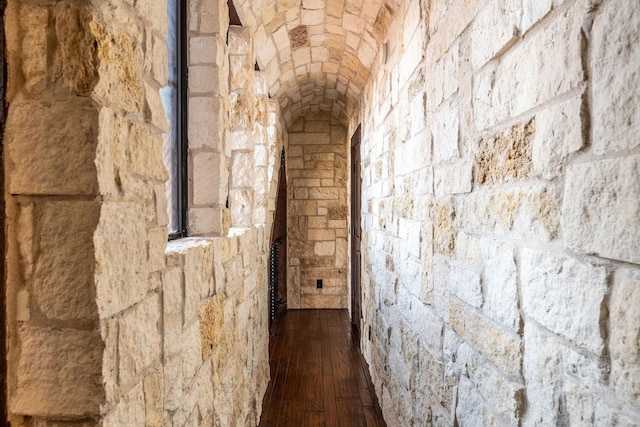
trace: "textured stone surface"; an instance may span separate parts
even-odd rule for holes
[[[594,147],[597,153],[636,148],[640,143],[640,106],[634,101],[638,91],[629,88],[637,87],[640,77],[634,64],[640,60],[640,11],[631,4],[617,5],[611,2],[605,2],[602,7],[602,11],[594,21],[593,32],[594,47],[593,60],[593,109],[592,118],[594,125]]]
[[[585,253],[595,254],[603,257],[636,263],[640,263],[640,156],[629,156],[624,158],[604,160],[576,165],[569,170],[565,194],[565,201],[562,214],[562,226],[568,248]]]
[[[37,205],[35,213],[35,252],[38,256],[34,268],[32,285],[36,304],[43,315],[49,318],[64,320],[80,319],[87,320],[94,319],[97,314],[93,284],[94,252],[92,241],[93,233],[97,225],[100,207],[96,202],[52,202]],[[60,247],[61,240],[65,242],[64,246]]]
[[[632,402],[637,401],[640,397],[640,349],[638,345],[638,338],[640,334],[640,325],[638,321],[640,317],[640,273],[636,270],[622,269],[616,272],[611,298],[610,324],[611,332],[610,342],[611,362],[611,377],[615,394]]]
[[[600,322],[602,307],[607,289],[607,274],[605,269],[582,262],[561,254],[555,254],[526,249],[521,253],[522,297],[524,315],[529,316],[550,330],[569,339],[577,345],[597,354],[601,353],[604,345]]]
[[[23,326],[18,330],[22,353],[15,370],[18,380],[12,393],[9,408],[14,413],[26,413],[43,416],[55,417],[68,416],[81,417],[97,413],[104,395],[101,386],[101,356],[104,346],[98,334],[93,331],[82,331],[67,329],[54,329]]]
[[[8,184],[11,192],[15,194],[21,193],[50,195],[65,194],[92,195],[97,191],[97,185],[94,160],[96,152],[98,111],[89,100],[80,98],[66,100],[62,102],[55,102],[55,108],[50,100],[36,101],[20,97],[13,102],[7,121],[6,153],[12,164],[12,174]]]

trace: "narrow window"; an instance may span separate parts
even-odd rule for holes
[[[170,239],[185,237],[187,233],[188,188],[187,183],[187,40],[187,13],[186,0],[168,0],[168,9],[169,29],[166,43],[168,54],[169,78],[168,85],[161,90],[161,94],[169,125],[169,131],[165,136],[163,147],[163,158],[170,177],[166,185],[169,221],[168,230]]]

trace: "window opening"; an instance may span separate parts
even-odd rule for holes
[[[169,132],[164,135],[163,154],[163,159],[169,174],[169,179],[166,185],[166,193],[168,202],[167,211],[169,218],[168,232],[170,240],[187,236],[188,220],[187,216],[188,202],[188,195],[187,156],[188,152],[187,135],[187,35],[187,11],[186,0],[168,0],[168,7],[169,29],[166,43],[168,55],[169,79],[167,86],[161,89],[161,95],[169,126]]]

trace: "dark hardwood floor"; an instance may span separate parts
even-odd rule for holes
[[[282,426],[300,427],[307,426],[382,427],[386,425],[382,418],[364,360],[353,337],[347,310],[293,310],[278,314],[272,328],[270,343],[270,356],[271,378],[263,403],[263,410],[260,427]]]

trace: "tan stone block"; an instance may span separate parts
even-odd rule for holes
[[[143,386],[144,390],[146,420],[145,425],[151,427],[163,427],[163,404],[162,404],[164,395],[163,384],[163,378],[162,371],[156,368],[151,370],[145,377]]]
[[[229,26],[228,37],[229,53],[233,55],[241,54],[244,55],[252,55],[252,39],[251,28],[246,28],[238,26]]]
[[[309,189],[307,188],[295,188],[294,191],[294,199],[300,199],[304,200],[309,198]]]
[[[333,241],[329,242],[316,242],[314,245],[314,254],[318,256],[333,256],[336,251],[336,243]]]
[[[228,27],[229,19],[226,3],[222,1],[201,1],[199,5],[200,27],[200,32],[205,33],[221,33],[223,28],[224,29]]]
[[[336,309],[346,308],[346,296],[342,295],[302,295],[301,300],[301,308]]]
[[[323,229],[327,228],[327,220],[326,216],[313,216],[308,218],[308,228],[319,228]]]
[[[252,93],[247,92],[237,93],[235,92],[230,94],[229,117],[229,126],[231,130],[240,129],[253,129],[254,121],[254,113],[253,109],[254,103],[254,97]]]
[[[145,425],[145,405],[143,384],[141,383],[136,386],[124,396],[121,399],[115,408],[103,418],[102,425],[106,427],[117,427],[125,425]]]
[[[57,42],[57,47],[55,51],[54,72],[54,78],[62,85],[73,92],[79,94],[86,94],[97,84],[97,64],[93,59],[95,39],[89,27],[89,22],[92,18],[89,11],[68,4],[56,9],[55,24],[55,30]]]
[[[20,9],[20,25],[23,31],[22,38],[21,60],[22,70],[26,79],[25,83],[26,89],[31,89],[45,80],[47,72],[47,53],[51,48],[47,33],[50,13],[49,8],[41,6],[23,4]]]
[[[219,73],[220,71],[219,67],[212,65],[194,65],[189,67],[189,90],[191,94],[203,94],[205,93],[212,94],[216,92],[220,89],[220,77]]]
[[[128,127],[128,136],[126,140],[128,147],[126,151],[127,159],[127,165],[133,173],[146,177],[164,181],[168,180],[169,176],[163,161],[162,156],[163,139],[161,134],[155,133],[147,126],[134,122],[128,122],[124,125]],[[124,141],[117,141],[123,145]]]
[[[125,388],[136,384],[142,380],[142,376],[149,366],[155,361],[159,361],[161,357],[160,316],[160,302],[158,294],[154,293],[124,313],[119,323],[118,336],[119,370],[119,378],[121,386]]]
[[[309,229],[307,232],[307,238],[312,241],[316,240],[321,241],[331,241],[335,240],[335,230],[323,229]]]
[[[91,101],[85,98],[73,98],[55,103],[31,101],[18,96],[13,102],[6,122],[6,152],[12,166],[7,170],[8,176],[7,182],[10,193],[70,195],[80,194],[91,195],[97,192],[97,176],[95,163],[98,132],[98,111]]]
[[[79,202],[62,202],[36,203],[34,215],[35,225],[34,245],[37,255],[32,284],[35,301],[43,314],[48,318],[66,320],[76,319],[93,320],[97,319],[97,310],[93,285],[93,269],[95,260],[93,254],[93,235],[98,223],[100,208],[98,203],[77,201]]]
[[[309,188],[309,198],[319,200],[339,200],[339,192],[337,188]]]
[[[221,51],[224,51],[217,38],[213,36],[203,36],[199,37],[191,37],[189,41],[189,56],[190,64],[205,64],[216,65],[220,64]]]
[[[166,45],[163,39],[149,35],[146,39],[146,49],[144,71],[163,87],[167,85],[168,81],[168,54]]]
[[[104,103],[112,105],[114,109],[137,113],[141,111],[144,94],[143,78],[144,56],[142,47],[138,40],[124,33],[112,34],[96,21],[91,21],[90,25],[97,42],[98,71],[99,79],[93,91],[94,95]]]
[[[192,173],[193,177],[193,203],[196,205],[211,205],[220,204],[225,200],[223,192],[225,192],[228,180],[228,171],[225,166],[223,157],[218,153],[209,153],[205,152],[195,154],[193,158],[193,169]]]
[[[288,213],[289,217],[317,215],[317,206],[316,201],[304,201],[292,200],[287,204],[288,209]]]
[[[150,289],[150,284],[147,278],[147,222],[143,214],[144,206],[134,203],[122,203],[111,202],[102,204],[98,226],[95,231],[93,238],[95,254],[95,278],[96,300],[101,318],[107,318],[125,309],[142,300]],[[119,269],[112,269],[112,265],[119,265]]]
[[[229,76],[229,87],[230,91],[243,90],[249,90],[253,88],[254,66],[250,57],[246,55],[230,55],[229,58],[230,71]]]
[[[221,206],[213,206],[215,207],[199,208],[189,208],[189,229],[190,235],[214,235],[218,236],[227,234],[231,223],[230,215],[228,209]]]
[[[327,216],[328,215],[328,220],[345,220],[347,217],[347,207],[345,206],[332,206],[328,208]]]
[[[450,322],[455,332],[470,342],[472,346],[504,372],[516,379],[522,379],[522,367],[523,349],[521,339],[511,332],[504,331],[499,328],[472,308],[467,306],[455,299],[450,299]]]
[[[331,142],[329,133],[310,133],[289,133],[289,145],[329,145]]]
[[[222,134],[216,123],[222,123],[223,109],[219,99],[212,97],[189,97],[189,109],[188,128],[189,147],[192,149],[207,147],[222,152],[223,146],[221,136]]]
[[[9,394],[9,410],[15,414],[30,414],[34,416],[53,417],[76,417],[97,416],[100,412],[100,405],[104,398],[101,367],[104,345],[98,331],[82,331],[78,330],[38,328],[22,325],[17,330],[21,350],[15,366],[16,382]]]

